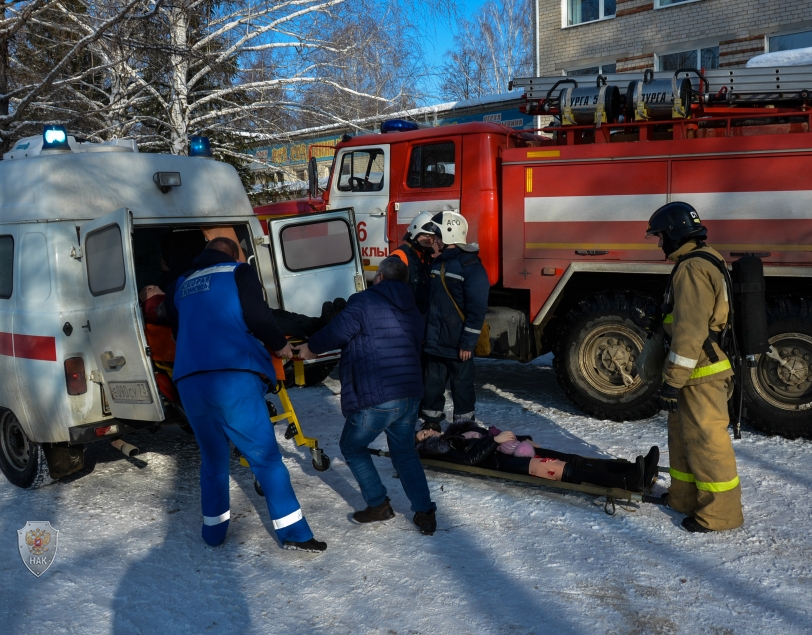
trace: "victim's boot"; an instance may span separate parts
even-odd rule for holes
[[[579,484],[585,483],[608,488],[617,488],[635,492],[643,491],[644,481],[645,462],[643,457],[639,455],[635,463],[617,460],[585,459],[581,462],[569,462],[564,467],[561,480],[566,483]]]

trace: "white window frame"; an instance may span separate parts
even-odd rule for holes
[[[697,68],[701,68],[701,56],[702,50],[712,48],[719,48],[718,44],[710,46],[703,46],[695,48],[687,48],[683,50],[664,52],[655,55],[655,67],[656,71],[664,71],[661,67],[661,58],[664,56],[680,53],[684,53],[694,51],[697,55],[697,61],[698,63]],[[697,0],[690,0],[695,1]]]
[[[812,33],[812,29],[806,28],[805,29],[782,32],[770,34],[765,35],[764,53],[772,52],[770,45],[770,39],[776,37],[788,36],[803,33]],[[796,49],[782,49],[785,50],[798,50]]]
[[[598,67],[598,74],[606,74],[604,71],[604,66],[613,65],[617,66],[617,62],[607,62],[594,65]],[[593,65],[576,68],[564,69],[563,72],[565,76],[570,77],[578,77],[573,75],[568,75],[568,73],[580,70],[584,68],[590,68],[593,66]],[[615,69],[614,73],[618,72]]]
[[[655,0],[654,7],[655,10],[664,9],[668,9],[674,7],[683,6],[683,5],[695,3],[702,0],[685,0],[678,2],[670,4],[661,4],[662,0]]]
[[[602,21],[616,18],[616,13],[608,16],[604,16],[604,4],[605,0],[598,0],[599,4],[599,18],[595,20],[586,21],[573,24],[569,24],[569,19],[568,8],[569,0],[561,0],[562,20],[562,28],[572,28],[587,24],[593,24]]]

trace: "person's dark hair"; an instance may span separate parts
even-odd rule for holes
[[[409,274],[408,268],[398,257],[394,256],[385,258],[379,265],[378,272],[381,276],[383,280],[390,280],[404,282],[404,283],[408,282]]]
[[[240,252],[237,243],[226,237],[216,237],[209,241],[205,249],[216,250],[222,252],[234,259],[235,261],[239,259]]]

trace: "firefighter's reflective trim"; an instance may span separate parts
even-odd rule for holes
[[[673,351],[669,351],[668,360],[677,365],[682,367],[694,369],[695,368],[699,360],[685,357],[679,355]]]
[[[478,330],[467,327],[464,327],[464,330],[475,334],[480,334],[482,330]]]
[[[705,377],[722,372],[723,372],[732,368],[731,364],[729,360],[723,360],[705,367],[696,368],[690,376],[690,379],[695,379]]]
[[[695,481],[697,489],[710,492],[725,492],[733,489],[740,484],[740,480],[738,476],[728,482],[709,482]]]
[[[674,320],[674,318],[673,314],[669,314],[665,316],[663,320],[663,324],[672,324]]]
[[[669,473],[672,479],[673,479],[689,483],[694,483],[696,480],[693,474],[681,472],[673,468],[669,468]]]
[[[230,519],[230,510],[229,510],[218,516],[203,516],[203,524],[207,526],[214,526],[226,521]]]
[[[453,273],[446,272],[443,274],[447,277],[458,279],[462,281],[466,280],[465,279],[464,277]],[[432,276],[433,275],[440,275],[442,274],[441,270],[437,269],[435,269],[431,271]]]
[[[275,530],[281,529],[289,526],[297,522],[303,518],[303,514],[301,508],[294,512],[277,520],[273,520],[272,523]]]

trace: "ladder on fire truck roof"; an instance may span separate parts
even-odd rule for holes
[[[702,75],[709,85],[702,90],[712,98],[723,93],[726,103],[771,101],[786,99],[806,99],[812,92],[812,66],[773,67],[705,70]],[[512,86],[524,88],[528,101],[544,99],[557,82],[566,79],[575,80],[580,85],[595,84],[599,75],[569,76],[559,76],[517,78],[512,81]],[[639,72],[603,74],[607,84],[621,87],[641,77]],[[669,80],[674,77],[676,71],[660,71],[653,73],[653,80]],[[679,78],[687,78],[697,83],[697,72],[683,69],[679,74]]]

